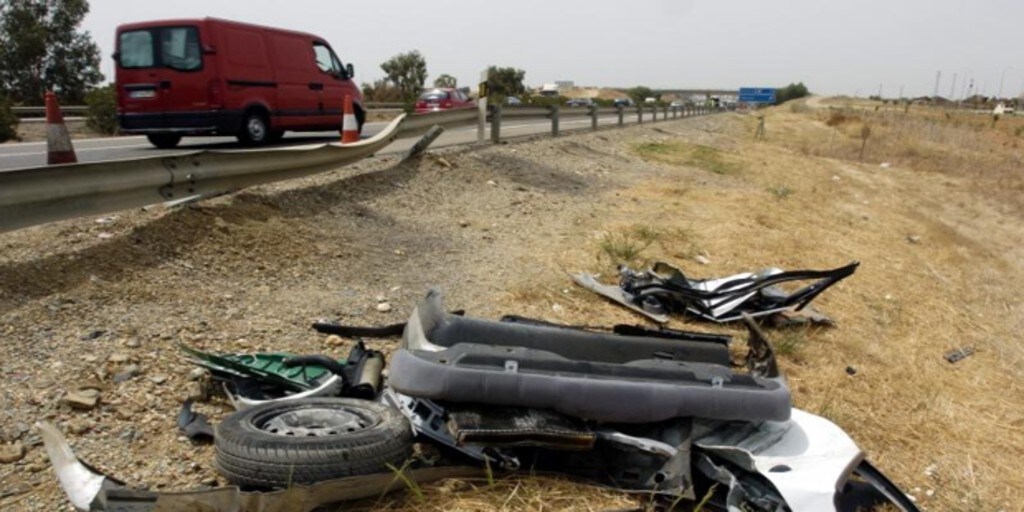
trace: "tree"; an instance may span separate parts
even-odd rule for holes
[[[45,90],[51,88],[60,95],[65,104],[82,102],[88,89],[101,81],[103,77],[99,70],[100,51],[88,32],[79,32],[77,29],[89,10],[88,0],[0,0],[0,87],[7,92],[12,102],[38,105],[43,103]]]
[[[489,96],[497,101],[502,101],[505,97],[521,95],[527,90],[524,84],[525,71],[518,68],[490,66],[487,71],[487,84]]]
[[[650,88],[645,86],[636,86],[626,91],[626,93],[633,101],[636,105],[643,105],[646,98],[653,97],[657,99],[660,95],[656,95],[654,91]]]
[[[787,101],[807,96],[811,93],[804,84],[801,82],[796,84],[791,83],[785,87],[777,89],[776,94],[776,104],[781,104]]]
[[[86,94],[85,101],[88,108],[87,113],[87,126],[92,130],[100,134],[113,135],[118,134],[119,126],[117,115],[116,85],[110,84],[104,87],[96,88]]]
[[[362,90],[365,101],[371,102],[390,103],[395,102],[400,103],[405,101],[401,92],[398,88],[391,84],[385,79],[375,80],[372,84],[368,83],[362,83]]]
[[[456,78],[448,74],[442,74],[434,80],[434,87],[439,88],[457,88],[457,82]]]
[[[19,119],[13,114],[9,100],[2,94],[0,94],[0,143],[12,140],[17,139],[17,127],[19,123]]]
[[[387,81],[399,90],[404,101],[411,102],[417,98],[423,88],[427,75],[427,68],[425,60],[416,49],[406,53],[395,55],[381,65],[381,69],[385,72]]]

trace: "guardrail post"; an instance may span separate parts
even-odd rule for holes
[[[652,122],[656,122],[657,120],[657,108],[656,104],[651,106],[652,118]]]
[[[502,106],[499,104],[495,104],[491,114],[491,141],[495,144],[500,143],[500,136],[502,116]]]
[[[669,107],[671,108],[672,118],[673,120],[677,118],[678,111],[678,107],[674,106]]]
[[[618,126],[622,127],[624,124],[624,106],[622,105],[618,105],[617,108],[618,122]]]
[[[643,108],[639,105],[636,107],[637,119],[638,124],[643,124]]]
[[[559,114],[560,108],[557,104],[549,107],[551,110],[551,118],[552,122],[551,127],[551,133],[553,137],[557,137],[559,134]]]
[[[669,108],[667,106],[663,106],[665,107],[662,107],[663,118],[664,120],[668,120],[668,112]]]
[[[589,107],[589,114],[591,118],[591,122],[592,130],[597,130],[598,126],[598,107],[595,105]]]

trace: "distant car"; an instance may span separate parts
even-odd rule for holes
[[[566,104],[567,107],[589,107],[594,105],[593,100],[588,98],[575,98],[567,101]]]
[[[675,100],[670,103],[670,107],[676,108],[678,107],[682,107],[684,104],[682,100]]]
[[[505,106],[521,106],[523,103],[518,97],[510,96],[505,98],[504,103]]]
[[[623,107],[631,107],[635,105],[632,100],[628,98],[618,98],[613,100],[613,105],[616,107],[622,106]]]
[[[438,88],[424,91],[420,96],[415,104],[415,113],[424,113],[465,108],[471,108],[476,106],[475,102],[462,92],[456,89],[446,88]]]

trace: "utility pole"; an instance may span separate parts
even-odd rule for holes
[[[899,90],[899,101],[902,101],[903,99],[904,86],[902,83]]]
[[[878,98],[881,99],[882,97],[883,88],[883,84],[881,83],[880,83],[878,91]]]
[[[958,76],[956,72],[954,72],[952,80],[951,89],[950,88],[949,98],[951,101],[955,100],[955,94],[957,82],[957,76]]]
[[[935,84],[934,89],[933,95],[933,99],[937,97],[938,97],[941,78],[942,73],[940,69],[936,74]]]

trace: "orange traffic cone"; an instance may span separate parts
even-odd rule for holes
[[[47,165],[77,163],[77,158],[71,142],[70,136],[63,119],[56,95],[51,91],[46,91],[45,98],[47,141]]]
[[[344,144],[358,142],[360,138],[358,127],[358,123],[354,113],[353,103],[351,97],[347,95],[344,98],[344,105],[342,124],[342,132],[341,143]]]

